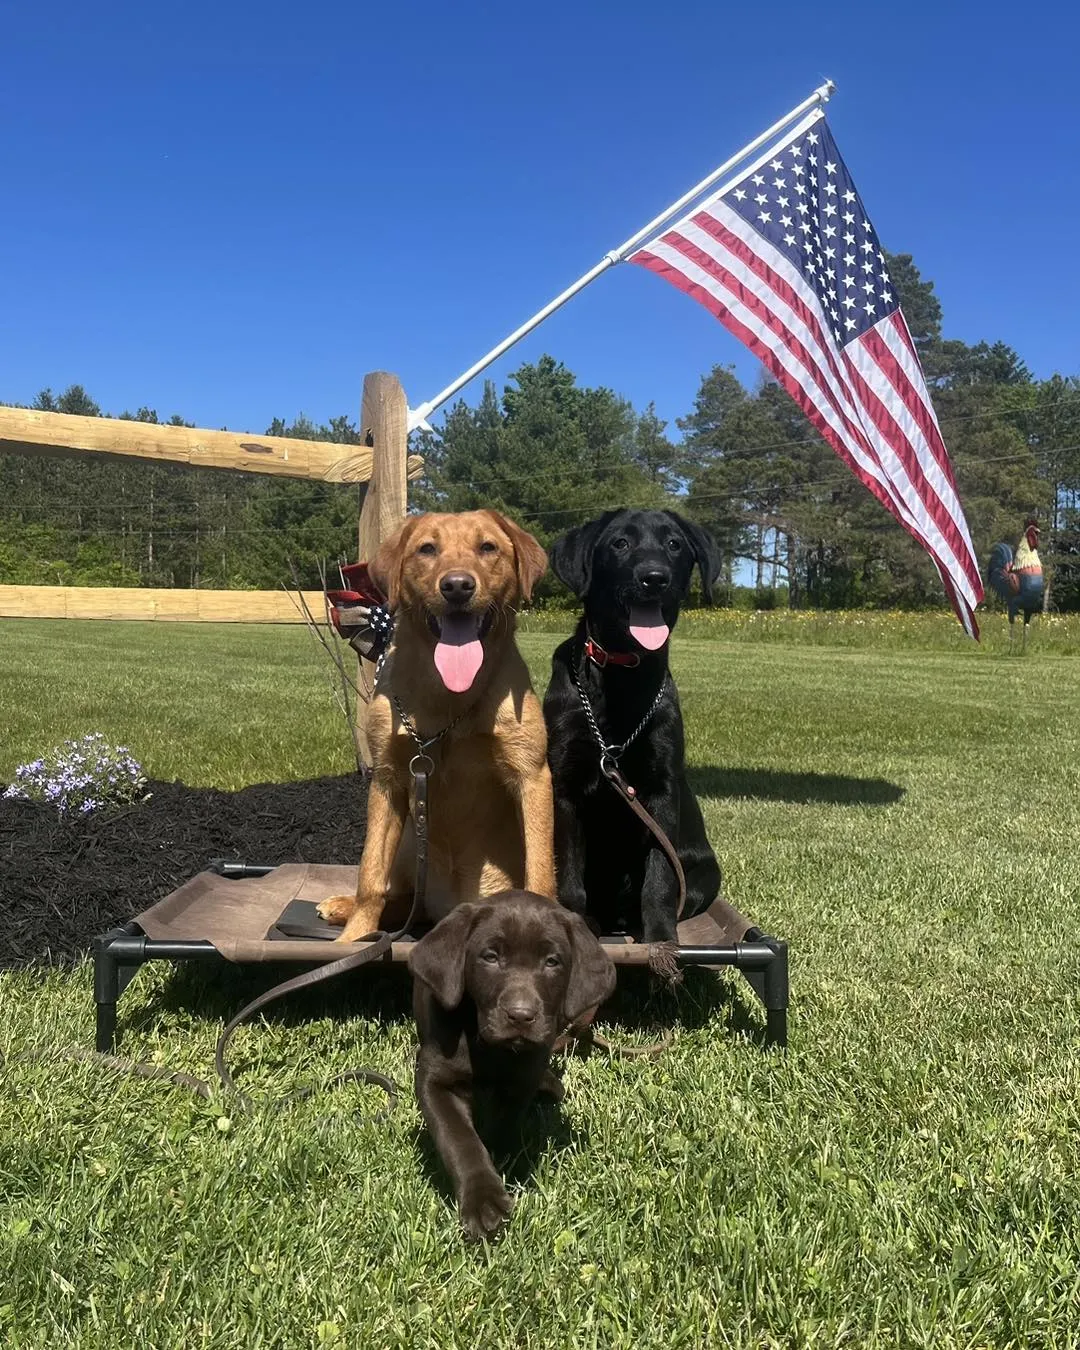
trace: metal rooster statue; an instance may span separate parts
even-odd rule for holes
[[[1031,515],[1027,520],[1015,554],[1008,544],[1001,542],[994,544],[991,550],[988,568],[988,583],[1006,604],[1010,626],[1010,649],[1014,638],[1014,622],[1019,613],[1023,613],[1022,653],[1025,649],[1027,626],[1033,614],[1041,612],[1044,592],[1042,565],[1038,553],[1040,531],[1035,517]]]

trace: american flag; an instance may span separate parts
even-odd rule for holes
[[[847,466],[931,556],[959,620],[971,637],[979,637],[973,611],[984,595],[979,569],[924,376],[876,235],[821,112],[816,110],[734,179],[630,257],[698,300],[760,358]]]

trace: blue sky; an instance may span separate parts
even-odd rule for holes
[[[1080,24],[1073,4],[792,5],[554,3],[546,5],[291,3],[43,3],[6,9],[0,143],[0,400],[27,402],[40,387],[82,382],[110,412],[144,404],[208,425],[262,431],[273,416],[357,414],[363,372],[387,368],[400,374],[413,405],[425,400],[687,187],[831,76],[839,86],[828,119],[885,247],[910,253],[939,289],[948,336],[1008,340],[1039,375],[1080,372],[1080,274],[1074,245],[1080,209],[1080,96],[1075,66]],[[488,372],[501,385],[518,363],[550,350],[589,384],[606,384],[671,420],[689,410],[702,373],[720,361],[753,382],[758,364],[702,309],[642,270],[624,265],[603,277]]]

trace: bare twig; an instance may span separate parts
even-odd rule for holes
[[[333,637],[333,646],[327,639],[311,611],[304,594],[295,565],[290,558],[289,565],[295,590],[291,591],[283,585],[301,616],[308,630],[330,658],[338,673],[339,687],[332,674],[329,676],[332,693],[348,724],[358,772],[363,775],[366,771],[363,753],[363,742],[358,726],[359,704],[367,701],[349,675],[341,650],[341,642],[330,616],[326,585],[325,569],[321,563],[319,570],[324,599],[325,625]],[[355,698],[352,702],[349,697],[350,688]]]

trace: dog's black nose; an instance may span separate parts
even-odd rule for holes
[[[471,574],[463,573],[449,573],[443,576],[438,585],[444,598],[451,604],[463,604],[471,599],[476,589],[476,580]]]
[[[645,592],[654,593],[663,590],[670,584],[671,574],[668,569],[652,568],[640,575],[638,579],[640,585]]]
[[[537,1010],[535,1006],[523,1004],[515,1004],[506,1007],[505,1012],[509,1021],[516,1025],[529,1025],[535,1021]]]

